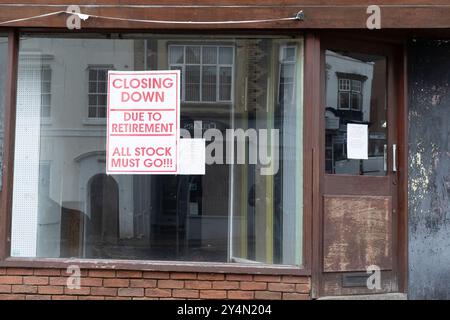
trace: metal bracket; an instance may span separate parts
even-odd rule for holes
[[[295,20],[302,21],[304,20],[305,16],[303,10],[300,10],[295,16]]]

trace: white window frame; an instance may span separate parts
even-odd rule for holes
[[[52,84],[52,69],[50,65],[48,64],[44,64],[42,65],[41,66],[41,117],[45,119],[47,119],[51,117],[51,112],[52,88],[51,90]],[[44,71],[49,71],[50,76],[48,80],[44,79],[43,75]],[[43,97],[47,95],[48,97],[49,95],[49,103],[48,105],[43,103]],[[44,91],[44,83],[49,83],[49,91]],[[44,115],[43,112],[43,108],[45,107],[49,109],[49,111],[48,115]]]
[[[338,109],[340,110],[362,111],[363,95],[363,81],[360,80],[343,77],[338,77]],[[341,105],[340,93],[348,93],[348,108],[343,108]],[[360,97],[360,104],[357,108],[353,108],[352,101],[352,95],[357,93]],[[359,83],[359,89],[355,89],[354,82]],[[345,82],[347,84],[343,86],[341,84]]]
[[[93,70],[106,70],[106,74],[109,70],[113,70],[114,66],[112,65],[108,65],[104,64],[106,65],[89,65],[87,69],[87,118],[90,119],[106,119],[107,115],[107,104],[105,104],[105,117],[100,117],[98,116],[99,112],[98,111],[99,107],[98,102],[98,97],[99,95],[103,95],[105,96],[105,100],[106,102],[108,91],[107,93],[107,88],[108,80],[106,76],[105,87],[105,92],[98,92],[98,72],[97,75],[97,80],[93,81],[91,81],[90,76],[90,71]],[[92,94],[97,96],[97,105],[93,106],[91,106],[89,102],[89,98]],[[92,82],[96,82],[96,86],[97,90],[96,92],[91,92],[90,89],[90,83]],[[94,117],[90,116],[90,111],[91,107],[95,107],[96,109],[96,116]]]
[[[279,49],[279,72],[278,93],[278,102],[280,103],[284,103],[284,101],[281,101],[281,77],[282,67],[287,66],[293,66],[294,70],[294,80],[291,85],[295,85],[295,80],[297,69],[296,71],[297,57],[297,46],[295,45],[282,45]],[[288,50],[289,49],[294,49],[294,56],[292,60],[285,59],[284,56],[284,52]],[[292,92],[292,96],[290,97],[290,101],[293,102],[295,101],[295,88],[293,88]],[[291,84],[289,83],[283,83],[286,84]]]
[[[202,103],[206,104],[217,103],[232,103],[234,95],[234,74],[235,52],[234,46],[230,45],[204,44],[170,44],[168,47],[168,61],[169,69],[176,68],[181,68],[182,78],[182,90],[181,101],[185,103]],[[186,91],[185,84],[186,66],[200,66],[199,98],[199,100],[190,100],[186,101],[185,96]],[[216,99],[214,100],[203,101],[202,87],[203,81],[203,67],[216,67]],[[231,78],[230,99],[226,100],[220,99],[220,68],[225,67],[231,68]],[[186,63],[186,47],[198,47],[200,50],[200,63]],[[203,64],[203,47],[216,47],[216,64],[207,63]],[[170,50],[175,47],[183,47],[183,63],[170,63]],[[221,48],[232,48],[232,60],[231,64],[221,64],[219,58]]]

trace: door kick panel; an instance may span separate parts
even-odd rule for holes
[[[365,272],[368,266],[375,265],[384,270],[392,270],[392,254],[391,245],[392,231],[391,196],[340,196],[324,195],[324,254],[323,258],[324,264],[324,272],[337,272],[360,271]]]

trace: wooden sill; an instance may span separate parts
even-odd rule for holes
[[[54,268],[65,269],[71,265],[76,265],[83,269],[125,270],[159,271],[172,272],[193,272],[216,273],[251,274],[276,275],[311,276],[311,271],[302,267],[260,264],[244,264],[222,263],[198,262],[158,261],[115,260],[78,259],[50,258],[8,258],[4,260],[0,260],[0,267],[40,268]]]

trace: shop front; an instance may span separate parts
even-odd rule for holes
[[[33,296],[43,294],[54,298],[72,296],[104,297],[195,298],[283,298],[309,298],[309,278],[299,276],[304,257],[303,230],[303,174],[302,157],[304,40],[302,36],[227,35],[124,33],[54,33],[30,32],[10,35],[8,40],[16,41],[15,108],[14,142],[11,181],[9,218],[10,224],[6,264],[53,265],[51,269],[35,269],[47,279],[44,286],[37,285],[35,274],[25,277],[15,293]],[[180,129],[182,136],[206,139],[206,174],[106,174],[107,157],[108,71],[141,71],[176,70],[180,72]],[[82,273],[80,291],[53,285],[68,275],[65,269],[55,270],[56,265],[79,267]],[[119,88],[136,90],[122,101],[124,108],[151,79],[139,83],[135,81],[115,83]],[[142,149],[142,155],[148,156],[160,150],[148,146]],[[129,127],[114,124],[111,132],[120,134]],[[111,164],[135,167],[134,159]],[[7,267],[4,279],[14,270]],[[122,157],[131,151],[121,148]],[[84,284],[98,281],[99,287]],[[131,111],[125,120],[134,120]],[[149,125],[148,130],[163,130]],[[59,289],[62,296],[50,293]]]
[[[328,297],[375,295],[386,297],[445,297],[450,288],[441,285],[439,290],[425,290],[417,271],[432,267],[418,262],[424,249],[431,258],[431,243],[420,247],[418,237],[435,232],[426,217],[439,206],[442,217],[445,205],[428,204],[423,186],[437,180],[431,160],[424,166],[425,149],[414,146],[420,127],[417,118],[428,98],[416,102],[421,85],[411,82],[427,72],[416,68],[422,42],[412,42],[413,38],[431,36],[422,29],[448,27],[449,8],[435,3],[419,7],[414,1],[398,1],[389,7],[380,2],[382,30],[368,30],[369,4],[346,1],[326,4],[263,1],[244,4],[232,1],[196,6],[190,1],[172,1],[164,6],[138,1],[125,5],[117,1],[101,1],[92,6],[80,1],[81,15],[66,12],[68,4],[0,5],[0,84],[2,160],[0,223],[0,299],[312,299]],[[136,74],[149,71],[180,74],[178,130],[182,139],[205,139],[204,174],[120,174],[109,171],[108,128],[111,89],[108,75],[117,72]],[[143,90],[159,84],[149,78],[116,82],[120,88],[135,91],[122,99],[124,109]],[[433,106],[446,105],[444,85],[440,82],[430,93]],[[434,152],[443,156],[449,146],[432,134],[423,145],[440,141]],[[448,132],[441,122],[433,126],[434,132]],[[415,18],[399,23],[397,17],[409,14]],[[81,29],[66,28],[77,18]],[[446,254],[437,259],[436,266],[444,266]],[[432,22],[418,13],[426,11],[434,17]],[[157,153],[150,145],[141,154]],[[128,113],[129,120],[139,120],[138,114]],[[445,227],[445,218],[432,220]],[[199,164],[186,162],[187,171]],[[118,134],[130,127],[116,126]]]

